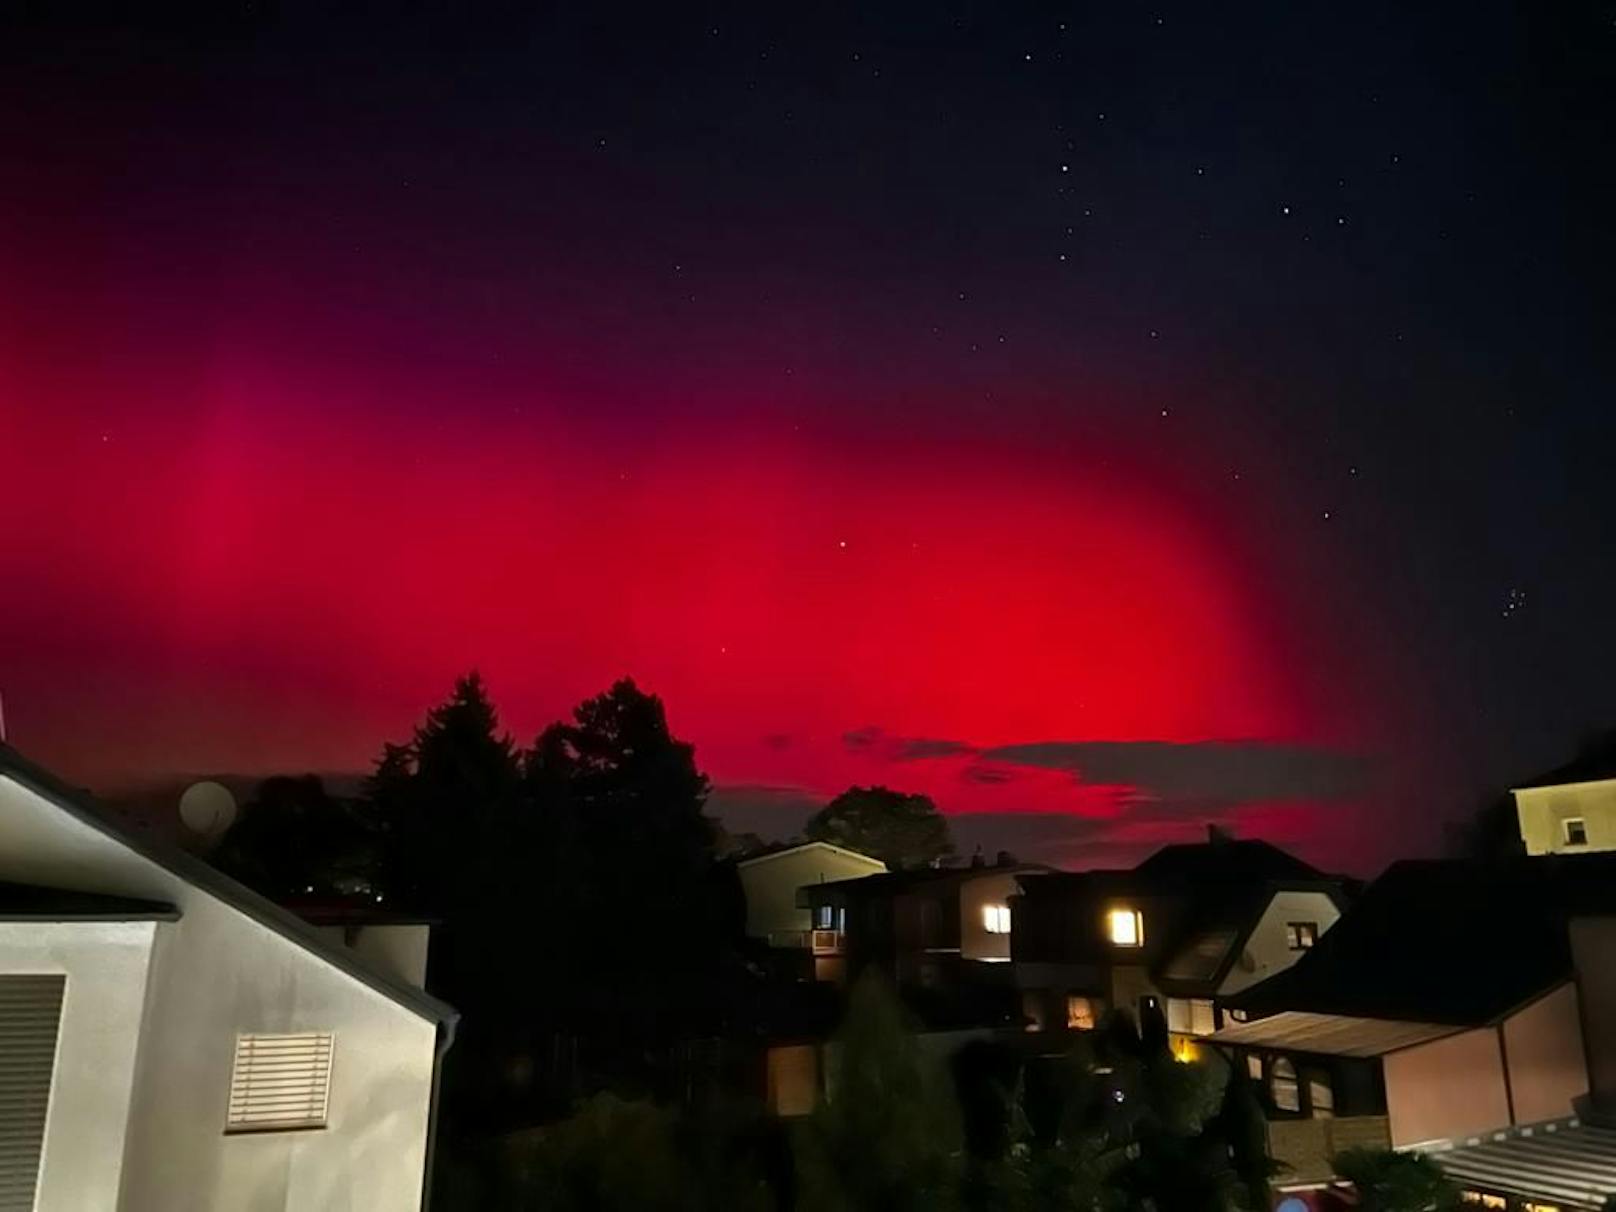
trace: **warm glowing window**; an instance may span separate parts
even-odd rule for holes
[[[1334,1106],[1333,1087],[1327,1075],[1315,1073],[1308,1075],[1307,1084],[1310,1108],[1314,1118],[1331,1118],[1335,1115]]]
[[[1180,1034],[1203,1036],[1212,1034],[1215,1030],[1215,1018],[1212,1000],[1168,998],[1167,1003],[1167,1024],[1170,1031]]]
[[[1137,947],[1143,945],[1143,926],[1141,912],[1132,909],[1121,908],[1111,910],[1107,917],[1108,936],[1114,945],[1129,947]]]
[[[1562,1209],[1557,1205],[1527,1201],[1521,1204],[1522,1212],[1562,1212]]]
[[[1468,1190],[1461,1191],[1461,1198],[1464,1203],[1484,1208],[1497,1209],[1506,1209],[1508,1205],[1507,1200],[1501,1196]]]
[[[1584,818],[1570,818],[1563,821],[1564,838],[1566,846],[1584,846],[1588,843],[1586,824]]]
[[[1068,1029],[1093,1030],[1097,1019],[1096,1007],[1093,999],[1083,996],[1068,996],[1066,1000]]]
[[[1318,940],[1318,927],[1316,922],[1291,922],[1286,924],[1286,936],[1288,949],[1295,951],[1310,949]]]
[[[1246,1059],[1247,1074],[1251,1080],[1260,1081],[1263,1075],[1263,1066],[1261,1057],[1256,1054],[1247,1054]]]
[[[982,911],[984,928],[988,933],[997,934],[1007,934],[1011,932],[1011,911],[1008,905],[991,905],[984,905]]]
[[[1299,1112],[1301,1108],[1299,1083],[1294,1065],[1286,1058],[1278,1058],[1273,1063],[1270,1073],[1270,1094],[1275,1108],[1281,1111]]]

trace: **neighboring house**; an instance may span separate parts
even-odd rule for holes
[[[128,833],[75,791],[0,744],[0,1034],[0,1206],[59,1212],[106,1209],[122,1212],[325,1212],[407,1212],[424,1206],[441,1061],[453,1037],[456,1013],[395,973],[415,974],[414,950],[397,947],[391,973],[184,853]]]
[[[999,863],[900,871],[805,887],[802,894],[816,924],[825,923],[829,933],[815,932],[813,943],[820,979],[841,980],[869,963],[881,966],[901,987],[936,990],[983,978],[980,966],[1010,961],[1011,902],[1019,876],[1048,868],[1015,863],[1004,856]]]
[[[1616,917],[1609,916],[1611,895],[1605,888],[1595,888],[1590,897],[1585,889],[1573,894],[1572,907],[1603,908],[1599,916],[1575,916],[1570,923],[1569,935],[1587,1063],[1589,1094],[1574,1103],[1576,1115],[1455,1140],[1429,1153],[1465,1191],[1468,1202],[1485,1207],[1520,1209],[1555,1209],[1561,1212],[1603,1212],[1606,1199],[1616,1194]]]
[[[838,930],[833,914],[816,921],[801,892],[806,886],[853,879],[883,873],[887,868],[881,860],[819,840],[774,848],[739,861],[736,866],[746,902],[746,935],[775,947],[808,948],[811,930]]]
[[[1616,742],[1608,740],[1587,750],[1573,762],[1512,789],[1522,840],[1528,855],[1595,852],[1616,850]]]
[[[1329,1157],[1354,1144],[1443,1150],[1472,1138],[1564,1120],[1588,1088],[1583,1024],[1566,925],[1575,906],[1588,903],[1616,904],[1616,856],[1522,859],[1490,865],[1437,861],[1397,862],[1368,888],[1334,930],[1294,967],[1225,1001],[1231,1020],[1214,1038],[1264,1089],[1272,1154],[1291,1168],[1281,1184],[1303,1188],[1330,1180]]]
[[[1020,894],[1011,898],[1013,973],[1030,1030],[1091,1029],[1108,1010],[1122,1007],[1136,1014],[1149,1005],[1162,1010],[1180,1055],[1191,1055],[1195,1038],[1211,1035],[1219,1023],[1216,1001],[1291,965],[1331,930],[1346,903],[1342,884],[1266,842],[1235,840],[1215,831],[1206,843],[1167,846],[1131,870],[1030,874],[1020,879]]]

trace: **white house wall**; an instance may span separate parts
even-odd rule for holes
[[[1292,922],[1312,922],[1317,924],[1320,938],[1341,916],[1335,904],[1326,893],[1311,891],[1282,891],[1276,893],[1247,940],[1242,957],[1231,969],[1219,990],[1222,995],[1232,994],[1289,967],[1306,953],[1290,950],[1286,934],[1286,924]]]
[[[84,922],[15,921],[0,923],[0,974],[60,974],[66,979],[34,1212],[75,1212],[117,1208],[154,933],[160,925],[152,921]]]
[[[119,1200],[121,1212],[412,1212],[420,1206],[436,1026],[231,906],[129,849],[8,778],[0,777],[0,879],[166,901],[176,904],[183,917],[160,930],[154,948]],[[328,1129],[226,1136],[223,1131],[237,1033],[327,1031],[335,1034]]]

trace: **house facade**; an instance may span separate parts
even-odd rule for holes
[[[1522,842],[1527,855],[1581,854],[1616,850],[1616,733],[1590,739],[1573,761],[1512,788]]]
[[[121,831],[81,794],[0,745],[0,905],[0,1021],[0,1030],[23,1043],[0,1054],[0,1079],[20,1093],[0,1115],[0,1189],[10,1204],[50,1212],[96,1208],[135,1212],[280,1209],[403,1212],[424,1206],[440,1063],[453,1038],[455,1013],[411,984],[186,855]],[[394,952],[407,965],[413,951]]]
[[[1219,835],[1202,844],[1167,846],[1132,870],[1030,874],[1019,878],[1019,892],[1011,899],[1013,975],[1031,1031],[1091,1029],[1107,1011],[1157,1009],[1164,1015],[1180,1056],[1194,1053],[1197,1040],[1212,1035],[1220,1023],[1218,1000],[1285,969],[1316,944],[1337,922],[1346,898],[1341,884],[1265,842],[1233,840]]]
[[[1352,1144],[1419,1150],[1441,1157],[1459,1146],[1516,1133],[1544,1135],[1573,1120],[1589,1089],[1585,998],[1579,990],[1567,927],[1577,904],[1611,900],[1616,883],[1616,856],[1596,855],[1577,859],[1526,859],[1494,864],[1424,861],[1397,863],[1371,885],[1331,934],[1288,972],[1225,999],[1226,1024],[1212,1039],[1259,1084],[1267,1110],[1271,1153],[1290,1168],[1281,1185],[1301,1190],[1331,1181],[1330,1156]],[[1516,1195],[1466,1185],[1466,1190],[1505,1202],[1487,1205],[1505,1209]]]
[[[1017,893],[1019,876],[1048,869],[1004,860],[999,863],[902,871],[804,887],[801,894],[816,923],[813,942],[820,979],[843,980],[867,964],[881,966],[900,987],[919,990],[957,990],[973,984],[1004,984],[983,968],[1008,964],[1011,958],[1011,898]]]
[[[749,937],[774,947],[805,948],[810,945],[810,931],[837,929],[833,916],[817,922],[801,891],[807,886],[861,878],[886,872],[885,862],[827,842],[813,841],[774,849],[741,860],[736,865],[746,905],[746,932]]]

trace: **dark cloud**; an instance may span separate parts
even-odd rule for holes
[[[964,781],[985,785],[1001,785],[1012,781],[1017,777],[1014,771],[1005,767],[982,763],[973,763],[963,769],[960,776]]]
[[[842,736],[842,743],[848,750],[856,752],[867,752],[876,746],[886,734],[882,729],[872,724],[845,732]]]
[[[888,755],[893,761],[906,761],[959,756],[975,752],[975,747],[965,742],[954,740],[927,738],[892,738],[889,744]]]
[[[1327,749],[1253,741],[1170,742],[1166,741],[1051,741],[1001,746],[982,751],[981,757],[1004,764],[1070,771],[1085,784],[1135,787],[1141,800],[1161,801],[1179,815],[1211,811],[1228,805],[1284,801],[1335,801],[1363,792],[1368,773],[1361,757]]]
[[[963,741],[937,738],[907,737],[890,733],[876,725],[867,725],[844,733],[841,739],[845,748],[856,753],[876,755],[888,761],[900,762],[961,756],[975,752],[975,746]]]

